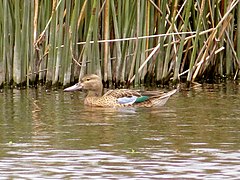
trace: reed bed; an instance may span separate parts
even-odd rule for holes
[[[132,84],[136,85],[145,84],[168,84],[173,81],[174,85],[180,81],[191,82],[209,79],[230,78],[235,80],[239,79],[240,55],[240,5],[239,0],[174,0],[170,1],[162,0],[132,0],[128,1],[114,0],[21,0],[0,0],[0,29],[1,33],[0,40],[0,87],[9,86],[24,87],[35,86],[42,84],[48,87],[61,85],[66,86],[76,81],[87,73],[95,73],[102,77],[105,86],[112,85],[118,86]]]

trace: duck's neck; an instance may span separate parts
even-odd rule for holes
[[[94,83],[92,86],[92,88],[88,89],[88,92],[87,97],[101,97],[102,96],[103,86],[101,80],[100,82]]]
[[[102,89],[98,90],[100,91],[93,91],[89,90],[87,96],[88,97],[101,97],[102,95]]]

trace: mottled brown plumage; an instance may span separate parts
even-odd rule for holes
[[[89,106],[104,107],[121,107],[132,106],[143,107],[162,106],[166,103],[170,96],[176,93],[178,89],[173,90],[167,93],[165,93],[158,91],[152,91],[142,92],[134,90],[124,89],[122,89],[110,90],[103,95],[102,94],[103,87],[101,78],[94,74],[90,74],[92,75],[87,75],[82,78],[80,82],[68,88],[64,89],[65,92],[72,91],[83,90],[87,90],[88,92],[86,97],[84,101],[84,104]]]

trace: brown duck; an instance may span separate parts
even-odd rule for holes
[[[167,93],[165,93],[158,91],[149,91],[141,92],[136,90],[122,89],[108,90],[103,96],[102,94],[103,88],[102,81],[100,77],[94,74],[90,74],[92,75],[87,75],[82,78],[80,82],[72,86],[65,89],[63,90],[66,92],[81,90],[87,90],[87,95],[84,101],[84,104],[88,106],[103,107],[123,107],[130,106],[141,107],[145,107],[162,106],[168,101],[169,97],[176,93],[179,89],[175,89]]]

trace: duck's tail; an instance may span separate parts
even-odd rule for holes
[[[151,100],[152,106],[158,107],[163,106],[164,106],[170,97],[174,94],[179,91],[179,87],[178,85],[177,89],[175,89],[166,93],[161,96],[152,98]]]

